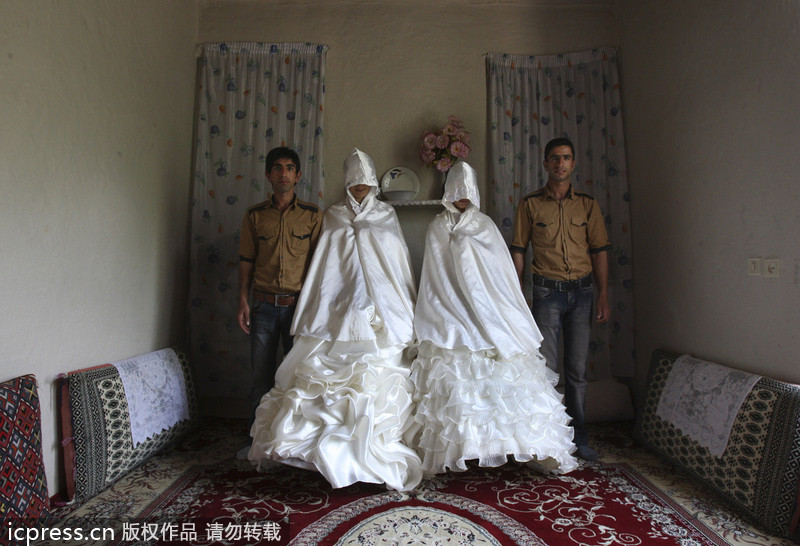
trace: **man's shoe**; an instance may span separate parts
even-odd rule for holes
[[[575,453],[577,457],[586,461],[596,461],[599,457],[596,451],[595,451],[587,445],[578,445]]]
[[[248,454],[251,447],[250,443],[237,451],[236,456],[237,460],[247,460],[248,458]]]

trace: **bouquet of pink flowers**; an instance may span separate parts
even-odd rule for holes
[[[448,122],[439,133],[426,132],[422,138],[419,155],[423,165],[433,167],[442,172],[447,172],[459,158],[466,159],[471,151],[470,144],[470,133],[466,132],[460,119],[455,116],[450,116]]]

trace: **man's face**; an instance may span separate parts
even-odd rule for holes
[[[464,212],[469,205],[470,204],[470,200],[465,198],[466,199],[461,199],[457,201],[454,201],[453,204],[455,208],[462,212]]]
[[[354,185],[349,188],[350,193],[355,199],[360,204],[369,192],[371,186],[364,184],[357,184],[359,185]]]
[[[293,192],[300,175],[300,171],[296,167],[292,160],[287,158],[282,158],[275,161],[266,176],[272,185],[274,194]]]
[[[575,161],[570,146],[556,146],[551,150],[544,162],[544,167],[549,175],[549,180],[556,182],[561,182],[569,179],[575,167]]]

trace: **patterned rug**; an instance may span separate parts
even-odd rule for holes
[[[38,544],[95,544],[99,545],[190,544],[427,544],[636,545],[785,544],[757,534],[730,514],[709,518],[694,511],[697,504],[708,507],[708,502],[690,492],[688,508],[675,484],[656,484],[619,455],[632,451],[627,430],[607,429],[601,441],[595,433],[594,441],[604,454],[602,462],[586,463],[567,476],[547,476],[514,462],[497,469],[472,468],[464,473],[449,473],[424,482],[408,495],[361,483],[335,491],[316,473],[278,465],[259,473],[247,461],[237,461],[231,456],[246,436],[239,422],[208,423],[166,456],[156,457],[83,506],[67,506],[60,508],[58,527],[66,529],[115,529],[114,537],[77,541],[42,541]]]
[[[242,538],[231,543],[246,544],[264,536],[267,522],[274,522],[282,543],[303,544],[469,544],[592,545],[611,544],[644,545],[657,541],[665,545],[691,545],[722,544],[713,533],[624,465],[592,464],[566,476],[548,477],[520,465],[510,464],[498,469],[474,468],[465,473],[449,474],[427,481],[409,495],[361,484],[335,491],[316,473],[278,466],[260,474],[246,463],[230,461],[226,464],[192,469],[168,491],[156,498],[138,518],[142,529],[149,522],[195,522],[198,534],[191,542],[198,545],[216,543],[207,531],[211,521],[221,524],[221,537]],[[244,522],[251,522],[251,531],[244,531]],[[166,544],[181,544],[181,541],[162,540]],[[128,539],[144,538],[129,533]]]

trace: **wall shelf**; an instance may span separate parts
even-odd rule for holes
[[[395,207],[429,207],[442,206],[441,200],[414,200],[410,201],[383,201],[386,203],[391,205]]]

